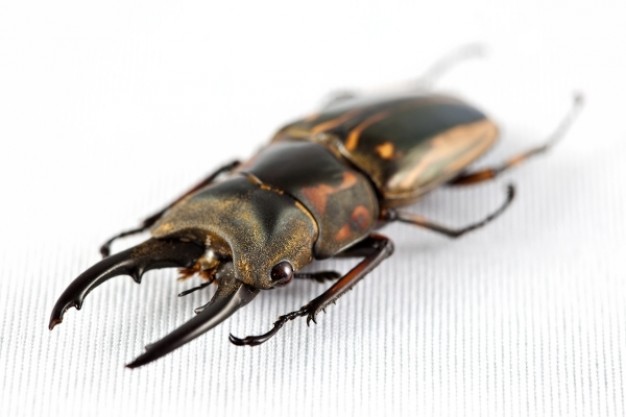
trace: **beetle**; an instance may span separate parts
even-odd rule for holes
[[[336,300],[393,253],[393,241],[377,232],[381,227],[392,222],[400,222],[424,228],[455,238],[489,223],[505,211],[515,196],[515,187],[508,185],[505,201],[483,220],[458,229],[447,227],[405,210],[433,189],[445,185],[470,185],[493,179],[503,172],[534,156],[545,152],[563,135],[574,119],[582,102],[582,96],[576,94],[572,108],[553,134],[542,144],[515,155],[498,165],[473,171],[468,167],[492,147],[498,137],[498,127],[481,110],[457,98],[432,93],[425,88],[410,88],[405,91],[372,96],[353,94],[339,95],[318,112],[289,124],[278,130],[272,140],[248,161],[230,163],[220,168],[162,210],[144,220],[139,227],[115,235],[101,247],[103,259],[78,276],[62,294],[52,309],[49,325],[50,330],[61,322],[68,307],[80,309],[87,294],[106,280],[119,275],[130,275],[138,284],[146,270],[178,266],[183,276],[198,274],[206,280],[203,284],[181,295],[217,282],[217,289],[209,302],[196,310],[197,315],[160,340],[146,347],[146,351],[126,366],[134,368],[156,360],[219,324],[263,291],[289,284],[294,278],[337,279],[327,290],[296,311],[281,316],[266,334],[241,338],[230,335],[230,341],[237,345],[259,345],[275,335],[288,321],[301,317],[314,322],[318,313]],[[333,271],[302,273],[301,269],[314,261],[334,257],[360,257],[360,261],[343,276]],[[116,239],[148,230],[153,236],[143,243],[110,256],[110,246]],[[439,65],[439,72],[448,65]]]

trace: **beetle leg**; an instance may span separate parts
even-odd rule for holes
[[[580,111],[584,102],[584,97],[580,94],[575,94],[572,105],[567,114],[554,131],[543,144],[529,149],[513,156],[506,160],[498,166],[482,169],[474,172],[464,173],[450,181],[448,184],[453,185],[469,185],[478,183],[496,178],[500,174],[524,162],[530,158],[544,153],[551,149],[565,134],[576,118]]]
[[[54,306],[51,315],[49,325],[50,331],[62,321],[65,311],[71,307],[80,309],[87,294],[99,285],[116,276],[123,275],[130,275],[135,281],[139,283],[143,274],[148,270],[171,267],[191,267],[205,251],[204,247],[195,243],[175,240],[166,240],[150,239],[138,245],[102,260],[84,272],[70,284],[60,297]]]
[[[382,235],[376,234],[371,234],[359,243],[358,247],[363,248],[367,248],[368,253],[364,256],[364,259],[360,262],[327,290],[310,302],[304,307],[307,311],[307,323],[314,321],[317,313],[336,301],[340,297],[352,288],[358,282],[374,269],[384,260],[393,254],[394,249],[393,242],[388,238]]]
[[[359,281],[393,253],[393,244],[391,240],[384,236],[376,234],[372,234],[356,245],[362,248],[367,248],[368,253],[365,258],[334,284],[330,288],[307,304],[296,311],[280,316],[271,329],[264,334],[257,336],[249,336],[242,339],[231,334],[229,339],[233,344],[241,346],[244,345],[254,346],[265,342],[277,333],[286,323],[299,317],[307,316],[307,325],[312,321],[316,324],[316,315],[348,291]]]
[[[399,87],[403,90],[419,91],[418,92],[431,90],[435,82],[454,67],[460,63],[469,59],[485,56],[485,46],[477,43],[465,45],[455,50],[440,58],[425,71],[421,76],[416,79],[401,83],[391,87]],[[346,89],[331,92],[323,101],[320,111],[323,111],[343,102],[363,96],[363,93],[353,90]]]
[[[319,110],[323,110],[327,109],[344,101],[347,101],[358,97],[362,94],[352,90],[337,90],[339,91],[334,91],[328,94],[326,98],[323,100],[323,104]]]
[[[182,292],[178,294],[179,298],[190,294],[207,287],[211,285],[215,282],[214,278],[208,281],[204,282],[197,286],[187,290],[183,291]]]
[[[120,232],[109,239],[100,247],[100,252],[104,258],[105,257],[109,256],[112,243],[117,239],[129,236],[143,232],[147,230],[157,222],[167,210],[187,197],[210,184],[220,175],[226,172],[232,171],[235,167],[239,165],[240,161],[233,161],[220,167],[193,187],[164,208],[143,220],[139,227]]]
[[[321,283],[323,283],[328,280],[333,280],[337,279],[341,277],[340,273],[336,271],[317,271],[319,272],[305,273],[295,273],[294,276],[297,279],[311,279]]]
[[[469,59],[484,57],[486,54],[486,49],[484,45],[479,43],[470,44],[464,45],[450,52],[446,55],[440,58],[425,71],[419,78],[412,82],[414,85],[413,90],[424,90],[426,91],[431,89],[436,81],[460,63]]]
[[[514,186],[510,184],[507,188],[507,198],[503,204],[496,210],[480,221],[461,228],[455,229],[433,222],[419,215],[403,211],[392,209],[385,209],[381,214],[383,221],[397,221],[410,224],[428,229],[445,235],[451,238],[457,238],[469,232],[482,227],[489,223],[498,217],[509,207],[515,196],[515,190]]]

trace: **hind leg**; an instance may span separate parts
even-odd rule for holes
[[[535,156],[540,155],[550,150],[565,134],[577,116],[584,102],[583,96],[577,93],[574,97],[572,106],[565,117],[544,143],[512,156],[500,164],[495,166],[486,168],[471,172],[464,173],[450,181],[448,185],[470,185],[493,179],[502,173],[522,163]]]
[[[401,83],[395,88],[400,87],[403,91],[416,92],[426,92],[431,90],[436,81],[459,64],[466,60],[484,56],[485,54],[485,47],[480,44],[468,44],[452,51],[439,59],[419,77],[410,81]],[[348,90],[340,90],[331,92],[323,101],[322,110],[324,110],[363,95],[358,91]]]

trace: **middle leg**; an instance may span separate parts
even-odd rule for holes
[[[504,203],[498,209],[491,213],[482,220],[464,227],[455,229],[431,221],[419,215],[400,210],[390,209],[384,209],[381,215],[382,220],[390,222],[397,221],[425,228],[432,231],[442,234],[451,238],[457,238],[469,232],[482,227],[489,223],[498,217],[509,207],[515,196],[515,189],[513,185],[508,185],[507,190],[507,197]]]

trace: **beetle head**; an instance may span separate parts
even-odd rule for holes
[[[209,257],[216,255],[221,260],[231,260],[238,280],[256,289],[268,289],[287,284],[293,275],[293,271],[301,268],[312,261],[314,244],[317,237],[316,223],[308,212],[293,198],[280,192],[258,184],[244,176],[239,176],[211,186],[183,201],[168,211],[151,231],[155,238],[176,238],[203,243],[207,248]]]

